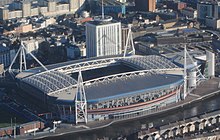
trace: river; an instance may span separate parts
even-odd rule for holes
[[[44,140],[94,140],[106,138],[107,139],[116,139],[120,136],[126,136],[128,140],[130,140],[128,139],[134,140],[138,138],[134,135],[130,135],[132,134],[138,130],[140,130],[142,124],[146,124],[153,123],[154,127],[155,127],[173,122],[200,115],[205,113],[210,112],[217,110],[220,110],[220,95],[217,95],[210,98],[202,100],[199,102],[194,103],[174,110],[159,114],[140,118],[141,119],[131,120],[123,122],[114,123],[108,127],[97,130],[93,130],[85,132],[83,132],[68,134],[61,136],[48,138],[44,138]]]

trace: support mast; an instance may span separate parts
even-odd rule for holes
[[[26,57],[27,48],[25,46],[22,40],[21,43],[21,44],[17,52],[10,65],[8,71],[9,69],[9,74],[10,72],[11,76],[15,76],[14,75],[12,68],[12,67],[16,60],[19,55],[20,55],[19,66],[19,72],[22,72],[23,70],[27,70]],[[47,71],[48,69],[34,56],[30,51],[29,55],[39,64],[43,67],[43,69]]]
[[[187,95],[187,63],[186,59],[187,59],[186,53],[187,49],[186,51],[186,44],[184,47],[184,97],[183,98],[185,99]]]
[[[87,123],[87,102],[85,94],[85,92],[83,84],[83,80],[81,70],[79,72],[78,79],[77,88],[75,98],[75,118],[76,124],[81,123],[79,122],[86,123]]]
[[[131,28],[131,25],[128,25],[128,27],[129,29],[127,38],[126,43],[124,50],[124,55],[123,56],[125,57],[127,53],[130,54],[135,55],[135,51],[133,39]],[[130,41],[131,52],[126,52],[128,51],[128,47]]]

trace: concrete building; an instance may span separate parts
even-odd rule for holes
[[[83,4],[84,4],[85,0],[69,0],[69,11],[71,12],[75,12],[80,9]]]
[[[0,8],[0,19],[3,20],[4,20],[8,19],[9,13],[9,9],[6,7],[2,7],[4,8]]]
[[[103,0],[104,13],[108,15],[112,15],[115,14],[115,15],[126,14],[126,4],[118,1],[115,1]],[[102,9],[102,0],[98,0],[97,2],[97,6],[95,10],[97,13],[101,13]]]
[[[126,3],[128,1],[126,0],[116,0],[122,3]]]
[[[90,57],[96,57],[110,55],[115,55],[120,54],[122,53],[121,40],[121,23],[111,19],[113,18],[105,15],[103,19],[101,16],[99,16],[94,18],[94,21],[91,21],[86,24],[86,39],[87,55],[88,59]]]
[[[44,40],[41,38],[35,38],[37,39],[31,38],[24,38],[26,39],[22,39],[23,43],[24,43],[27,50],[26,51],[27,55],[27,59],[34,59],[28,54],[30,53],[35,54],[38,50],[39,46],[39,42],[42,42]]]
[[[210,17],[218,19],[219,16],[218,9],[219,2],[211,2],[201,1],[203,2],[199,2],[197,5],[198,15],[198,19],[202,21],[206,20],[205,19],[205,18]]]
[[[39,8],[37,7],[33,7],[35,8],[31,8],[31,16],[35,16],[39,15]]]
[[[0,0],[0,6],[5,6],[3,5],[9,4],[15,1],[13,0]]]
[[[214,77],[215,75],[215,54],[209,51],[206,51],[206,58],[208,62],[207,66],[208,65],[208,67],[207,67],[208,69],[208,77]]]
[[[26,0],[22,1],[18,1],[14,2],[13,7],[15,7],[9,10],[7,6],[3,7],[0,8],[0,19],[2,20],[6,20],[10,19],[23,17],[36,16],[40,14],[46,16],[56,16],[58,15],[74,13],[82,10],[83,9],[85,0],[68,0],[67,2],[63,1],[62,2],[58,2],[55,0],[39,0],[39,3],[33,3],[29,0]]]
[[[214,1],[209,2],[205,1],[202,1],[198,3],[197,6],[198,13],[198,17],[197,17],[200,22],[204,24],[208,27],[210,27],[214,29],[219,29],[220,27],[219,14],[219,10],[220,2]]]
[[[187,7],[188,6],[195,8],[197,7],[197,4],[199,0],[181,0],[179,1],[187,3]]]
[[[220,19],[210,18],[206,18],[205,21],[207,27],[211,27],[213,29],[219,29],[220,27]]]
[[[154,12],[156,9],[156,0],[135,0],[135,9],[138,11],[145,11]]]
[[[186,3],[177,1],[166,1],[166,4],[168,9],[172,9],[176,11],[182,10],[183,8],[187,7]]]
[[[48,12],[55,12],[56,10],[56,1],[54,0],[48,0],[47,3],[48,8]]]
[[[67,46],[66,48],[67,54],[67,58],[70,59],[77,59],[75,58],[79,57],[80,53],[79,52],[79,48],[76,46]]]
[[[22,16],[25,17],[31,16],[31,2],[28,0],[24,0],[26,1],[22,1]]]
[[[69,0],[69,5],[70,3],[69,8],[70,13],[71,12],[75,12],[76,8],[77,8],[76,5],[76,1],[79,1],[77,0]]]
[[[0,77],[3,76],[4,72],[4,64],[0,63]]]
[[[86,48],[84,43],[80,43],[82,44],[68,45],[66,46],[67,56],[67,58],[71,60],[73,59],[77,59],[86,57]]]
[[[15,27],[15,32],[18,33],[25,33],[29,32],[33,30],[32,25],[33,24],[24,24],[20,26],[16,28]]]
[[[192,8],[187,7],[183,9],[182,8],[181,13],[184,17],[185,16],[189,18],[197,18],[197,10]]]
[[[10,17],[10,19],[16,18],[20,18],[24,16],[22,16],[22,11],[20,10],[17,10],[13,11],[9,11],[8,13],[8,17]]]
[[[121,30],[122,34],[122,51],[124,51],[126,45],[126,41],[128,36],[129,28],[126,26],[122,26],[122,30],[121,28],[122,32]],[[129,41],[129,43],[130,43],[130,42]]]
[[[85,44],[80,46],[79,45],[80,53],[81,58],[85,58],[86,56],[86,48]]]
[[[0,48],[0,64],[2,64],[6,67],[8,67],[9,66],[11,61],[10,60],[10,49],[7,47],[1,45]]]

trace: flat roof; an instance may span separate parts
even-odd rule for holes
[[[105,25],[117,23],[121,23],[113,19],[112,18],[111,16],[107,16],[105,15],[103,19],[102,16],[95,16],[92,21],[87,22],[87,24],[91,24],[97,26]]]

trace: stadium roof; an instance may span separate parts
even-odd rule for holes
[[[74,85],[78,82],[77,81],[69,76],[59,72],[53,71],[45,73],[39,75],[35,75],[22,79],[22,81],[29,84],[30,85],[35,86],[33,87],[37,88],[43,92],[46,93],[56,92],[58,90],[63,89],[70,86]]]
[[[157,75],[152,75],[138,76],[134,78],[133,78],[114,80],[110,82],[101,82],[92,86],[86,87],[88,86],[85,86],[85,90],[88,103],[89,102],[97,102],[103,100],[115,99],[118,98],[128,96],[126,97],[131,96],[135,94],[146,92],[151,92],[154,90],[158,90],[168,88],[173,84],[177,84],[183,82],[183,77],[180,75],[160,74],[155,74]]]
[[[66,99],[71,99],[75,96],[75,92],[73,91],[77,85],[77,81],[72,77],[68,75],[75,72],[88,70],[93,72],[90,70],[104,67],[108,67],[114,65],[119,65],[123,64],[130,67],[136,70],[124,76],[129,77],[136,72],[137,76],[133,77],[133,82],[140,84],[134,87],[128,83],[124,83],[120,80],[116,82],[115,89],[119,85],[129,84],[126,86],[132,86],[125,89],[120,89],[122,88],[117,89],[119,93],[121,93],[129,91],[136,87],[137,89],[146,87],[147,88],[156,87],[159,83],[159,85],[163,85],[167,83],[162,80],[172,83],[175,78],[168,78],[163,79],[161,76],[154,76],[154,78],[146,77],[147,74],[142,75],[140,72],[152,70],[167,70],[180,69],[177,66],[165,58],[160,56],[153,55],[149,56],[140,56],[134,55],[136,56],[124,57],[110,57],[91,59],[86,59],[81,61],[67,62],[59,64],[49,66],[51,69],[47,71],[29,74],[32,72],[30,71],[24,72],[16,77],[21,79],[21,81],[34,87],[40,90],[44,93],[56,97]],[[91,80],[87,81],[83,81],[92,86],[96,85],[99,78],[95,78],[96,80],[95,82]],[[117,91],[113,92],[110,92],[112,87],[114,90],[114,82],[110,84],[109,90],[106,95],[111,94],[115,95]],[[116,74],[113,74],[113,78],[123,79],[124,78]],[[86,88],[87,92],[93,92],[92,88]],[[105,76],[104,80],[110,78]],[[156,78],[162,78],[161,80],[154,79]],[[149,83],[146,85],[141,85],[144,83]],[[102,83],[101,86],[97,88],[102,88]],[[120,73],[118,74],[124,74],[124,72]],[[129,82],[132,79],[128,79]],[[148,82],[147,79],[151,79]],[[106,89],[109,87],[107,85]]]
[[[85,86],[85,91],[88,104],[89,103],[94,103],[103,102],[111,100],[116,99],[132,96],[141,94],[145,92],[153,93],[155,91],[168,89],[175,86],[179,85],[183,83],[183,79],[182,75],[164,74],[152,74],[154,75],[137,76],[132,78],[113,80],[109,82],[102,82],[95,84],[91,86]],[[61,104],[69,103],[73,103],[75,98],[75,96],[76,88],[74,88],[71,93],[62,92],[58,94],[53,94],[52,96],[56,98],[57,98],[56,103],[63,103]]]

